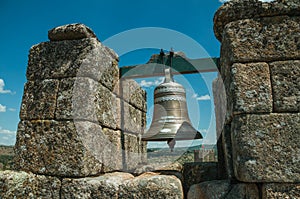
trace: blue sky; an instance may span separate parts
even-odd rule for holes
[[[60,1],[56,0],[48,1],[27,0],[29,1],[3,0],[0,3],[0,23],[1,27],[0,38],[0,144],[12,145],[15,141],[15,135],[19,118],[19,113],[24,85],[26,81],[26,69],[28,58],[28,53],[31,46],[41,42],[48,41],[47,35],[47,31],[57,26],[72,23],[83,23],[90,27],[96,34],[98,38],[110,47],[115,47],[109,45],[108,39],[116,35],[125,31],[148,27],[161,28],[180,33],[190,38],[202,46],[205,53],[200,54],[187,53],[187,56],[192,58],[209,56],[212,57],[219,57],[220,44],[214,36],[213,29],[213,16],[215,12],[222,3],[218,0],[191,0],[181,1],[177,0],[169,1],[152,0],[152,1],[135,0],[131,1],[103,1],[99,0],[85,1],[76,1],[72,0]],[[175,79],[187,87],[191,84],[191,88],[187,88],[188,100],[191,117],[196,128],[201,129],[204,133],[208,128],[208,123],[210,123],[212,104],[210,92],[211,89],[210,82],[217,74],[206,73],[201,75],[179,76]],[[114,48],[117,53],[122,55],[120,58],[120,66],[145,63],[153,53],[158,53],[160,49],[140,50],[135,53],[122,54],[122,50]],[[149,98],[155,85],[155,79],[144,79],[144,84],[149,82],[147,88]],[[166,43],[162,48],[168,49],[173,47],[175,51],[187,50],[175,45],[179,41],[174,41],[174,46],[170,46]],[[200,117],[200,124],[196,121],[196,117]],[[124,47],[130,43],[124,42]],[[143,80],[137,80],[141,83]],[[153,84],[150,88],[151,81]],[[135,41],[128,41],[132,43]]]

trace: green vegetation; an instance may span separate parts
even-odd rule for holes
[[[0,163],[1,167],[0,165],[0,170],[4,170],[11,169],[13,166],[13,156],[11,155],[0,155]]]
[[[0,144],[0,170],[5,170],[12,169],[13,167],[13,159],[14,155],[13,150],[13,146],[1,146]]]

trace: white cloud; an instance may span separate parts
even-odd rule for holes
[[[164,79],[164,77],[159,77],[159,78],[152,81],[149,81],[143,80],[139,83],[141,87],[149,87],[156,86],[162,83]]]
[[[207,94],[202,96],[198,96],[198,94],[194,94],[193,93],[192,98],[194,98],[198,101],[202,101],[209,100],[211,99],[209,95]]]
[[[275,0],[260,0],[258,1],[265,2],[271,2]],[[231,0],[219,0],[219,2],[224,3],[229,1]]]
[[[16,131],[11,131],[6,129],[2,129],[2,127],[0,127],[0,145],[14,145],[16,141]]]
[[[3,94],[12,93],[12,91],[10,90],[6,90],[4,89],[5,85],[4,80],[2,79],[0,79],[0,93]]]
[[[15,112],[17,110],[14,108],[9,108],[8,110],[12,112]]]
[[[14,131],[12,131],[4,129],[0,129],[0,134],[3,135],[11,135],[15,136],[16,134],[16,132]]]
[[[6,106],[4,106],[0,104],[0,112],[6,112]]]

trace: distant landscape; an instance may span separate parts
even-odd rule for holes
[[[13,157],[14,155],[13,146],[4,146],[0,145],[0,170],[3,170],[12,169],[13,165]]]
[[[176,161],[182,164],[185,163],[190,162],[194,162],[194,150],[202,152],[200,153],[202,157],[201,161],[206,162],[212,162],[217,161],[217,150],[215,146],[216,145],[203,145],[200,150],[200,146],[195,146],[187,148],[188,147],[177,148],[176,147],[172,153],[169,148],[151,148],[147,150],[148,162],[149,163],[165,163],[169,162],[171,163]],[[14,155],[13,146],[6,146],[0,145],[0,170],[5,170],[12,169],[13,167],[13,157]]]
[[[195,161],[194,156],[194,151],[199,151],[199,155],[201,156],[199,161],[208,162],[216,162],[217,160],[217,149],[215,145],[202,145],[204,146],[183,147],[179,148],[175,148],[173,152],[171,152],[169,148],[151,148],[147,150],[148,163],[159,163],[174,162],[176,161],[182,164],[185,163],[189,162],[193,162]]]

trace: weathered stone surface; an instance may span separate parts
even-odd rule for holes
[[[109,51],[110,54],[114,60],[112,62],[110,67],[109,65],[106,67],[101,67],[103,68],[101,74],[99,78],[101,83],[111,90],[112,91],[114,91],[117,86],[119,77],[119,70],[118,61],[115,59],[119,59],[112,55],[113,52],[114,54],[113,50],[108,48],[109,47],[105,47],[105,49],[110,49],[106,51]]]
[[[221,135],[221,131],[222,132],[225,121],[226,115],[227,100],[225,86],[223,81],[220,75],[218,75],[218,76],[213,82],[213,92],[215,109],[216,125],[217,140]]]
[[[184,166],[178,162],[172,162],[171,164],[165,165],[159,164],[155,166],[155,170],[160,171],[175,171],[182,172],[184,168]]]
[[[48,31],[48,37],[50,41],[54,41],[71,40],[77,40],[85,38],[96,38],[96,36],[94,32],[88,27],[83,24],[76,23],[74,24],[69,24],[57,27],[54,28]]]
[[[119,169],[119,163],[111,164],[114,160],[118,158],[119,154],[114,151],[118,151],[118,145],[110,141],[110,136],[106,136],[109,132],[105,134],[100,125],[85,121],[62,121],[60,122],[52,120],[38,120],[36,121],[21,121],[19,124],[17,136],[17,141],[15,147],[15,160],[16,168],[26,171],[30,171],[37,174],[42,174],[55,176],[80,177],[95,175],[104,171]]]
[[[141,138],[137,135],[132,134],[128,133],[124,133],[124,142],[123,146],[124,148],[124,152],[126,168],[127,170],[131,170],[135,169],[138,165],[138,164],[142,163],[142,154],[140,150],[139,149],[142,145],[142,143]]]
[[[141,163],[145,163],[143,164],[147,163],[147,141],[141,141],[139,147],[139,152],[141,155],[141,159],[142,157]]]
[[[300,184],[285,184],[272,183],[268,184],[263,184],[262,189],[262,199],[273,199],[286,198],[293,199],[300,198]]]
[[[293,114],[248,115],[235,116],[231,126],[232,132],[232,138],[233,162],[236,178],[241,181],[248,182],[300,182],[300,150],[299,146],[300,140],[300,114],[295,113]]]
[[[56,105],[57,96],[59,81],[57,80],[46,80],[42,81],[28,81],[25,86],[24,91],[20,113],[20,117],[22,120],[45,119],[53,119],[54,117]]]
[[[128,103],[125,101],[121,99],[117,98],[117,101],[121,104],[120,109],[116,110],[117,114],[116,113],[117,128],[133,134],[143,134],[144,132],[145,127],[146,123],[146,114]]]
[[[117,112],[120,108],[119,101],[116,100],[116,96],[108,89],[102,85],[91,78],[78,77],[76,78],[70,78],[62,79],[59,88],[57,103],[56,119],[61,120],[72,120],[70,119],[86,120],[94,122],[99,122],[101,125],[115,129],[117,125]]]
[[[117,66],[119,59],[119,58],[118,54],[112,49],[106,46],[104,46],[105,48],[113,59],[114,59],[118,62],[114,62]]]
[[[62,198],[68,199],[71,198],[78,198],[101,199],[118,199],[119,186],[124,183],[125,180],[129,180],[134,178],[134,176],[128,173],[115,172],[115,173],[104,174],[104,175],[97,177],[93,177],[77,179],[63,179],[62,184]]]
[[[271,86],[270,73],[268,64],[264,62],[250,63],[245,64],[237,63],[230,65],[228,59],[226,58],[231,56],[224,54],[221,58],[221,75],[224,81],[220,78],[220,83],[222,83],[225,88],[226,93],[215,93],[216,97],[215,101],[216,105],[216,119],[221,120],[217,124],[217,133],[224,127],[220,125],[230,124],[234,115],[244,113],[268,113],[272,112],[273,108],[272,90]],[[219,88],[215,90],[222,92]],[[226,110],[223,109],[226,105]],[[226,100],[226,102],[222,101]]]
[[[284,61],[274,62],[270,63],[270,67],[272,84],[274,104],[274,111],[279,112],[300,112],[300,60],[292,60],[290,61]]]
[[[103,172],[110,172],[116,170],[122,170],[123,168],[122,155],[121,131],[117,130],[113,130],[108,128],[102,128],[102,131],[105,136],[106,141],[105,139],[106,144],[107,145],[100,149],[103,151],[101,152],[103,165]]]
[[[140,175],[147,172],[152,172],[156,173],[160,175],[169,175],[177,177],[181,182],[182,183],[184,183],[183,172],[182,173],[183,167],[183,165],[177,162],[173,162],[169,164],[157,164],[159,163],[153,164],[146,164],[142,165],[136,169],[133,173],[136,175]]]
[[[226,88],[225,87],[224,82],[220,74],[219,74],[217,78],[213,82],[213,90],[215,110],[216,124],[216,129],[218,156],[218,175],[220,179],[224,179],[231,178],[232,170],[230,166],[231,158],[231,147],[230,128],[228,129],[228,125],[225,125],[230,121],[231,113],[226,110],[230,110],[231,106],[226,105],[232,105],[231,100],[229,104],[227,104]],[[227,89],[229,94],[230,94],[229,89]],[[232,99],[232,96],[229,97]]]
[[[237,21],[243,19],[255,18],[262,17],[270,16],[289,15],[297,15],[300,11],[300,6],[298,0],[277,0],[269,3],[265,3],[261,1],[255,0],[231,0],[222,5],[215,14],[214,19],[214,31],[217,38],[221,41],[222,39],[222,35],[224,27],[229,23],[233,21]]]
[[[123,198],[173,198],[179,199],[184,197],[183,196],[180,180],[173,176],[159,175],[155,173],[146,173],[140,176],[134,178],[132,174],[126,173],[114,172],[116,173],[105,174],[101,176],[97,177],[93,177],[77,179],[64,179],[62,182],[62,189],[61,193],[63,198],[114,198],[118,199]]]
[[[100,124],[106,127],[114,128],[114,129],[118,127],[120,124],[119,116],[118,116],[121,105],[119,101],[113,93],[112,93],[106,88],[100,85],[98,87],[97,98],[97,102],[99,107],[97,109],[97,117]]]
[[[182,171],[183,169],[183,165],[177,162],[173,162],[173,163],[167,165],[157,164],[146,164],[140,165],[135,169],[133,173],[136,175],[140,175],[147,172],[153,172],[165,175],[174,175],[177,177],[182,181],[183,181]]]
[[[214,198],[218,199],[225,198],[226,195],[230,189],[230,185],[229,181],[225,180],[221,180],[223,181],[211,181],[203,182],[199,184],[195,184],[191,186],[188,192],[187,198],[190,199],[210,199]]]
[[[184,183],[183,170],[183,165],[181,163],[177,162],[173,162],[170,164],[165,165],[163,164],[153,164],[153,170],[148,170],[157,173],[161,175],[170,175],[175,176],[183,183]]]
[[[183,194],[182,185],[179,179],[174,176],[166,175],[158,175],[155,173],[145,173],[131,180],[126,180],[120,187],[120,191],[118,197],[119,199],[123,199],[150,198],[158,198],[173,199],[171,198],[178,199],[183,199]]]
[[[114,90],[119,78],[119,71],[117,61],[108,48],[104,46],[95,38],[86,38],[88,39],[76,40],[70,40],[55,42],[44,42],[33,46],[30,50],[27,72],[27,79],[34,81],[44,79],[51,79],[73,77],[90,77],[101,83],[111,90]]]
[[[268,113],[272,112],[273,105],[272,97],[272,93],[269,68],[268,63],[257,63],[241,64],[233,64],[231,68],[232,81],[230,85],[226,85],[227,89],[230,89],[231,97],[231,101],[226,101],[232,109],[228,110],[229,114],[254,113]]]
[[[91,121],[97,122],[97,109],[99,109],[99,105],[97,97],[98,87],[101,86],[97,82],[90,78],[79,77],[75,78],[70,78],[62,79],[60,82],[57,101],[56,119],[61,120],[83,119]]]
[[[9,171],[0,171],[0,199],[23,198],[42,198],[40,199],[60,198],[60,187],[61,183],[59,179],[54,177],[37,175],[31,173],[21,172]]]
[[[225,154],[223,149],[222,134],[221,137],[218,138],[217,142],[216,146],[217,144],[217,171],[218,179],[220,180],[224,179],[228,179],[227,174],[226,168],[225,165],[225,157],[224,159]]]
[[[147,112],[146,96],[146,92],[139,86],[137,82],[131,79],[125,79],[120,81],[121,87],[120,85],[121,90],[119,94],[119,96],[132,105],[136,107],[144,112]]]
[[[242,199],[240,198],[247,199],[260,199],[259,195],[259,191],[257,185],[255,184],[234,184],[232,188],[228,194],[227,194],[225,199]]]
[[[193,185],[190,189],[188,193],[188,199],[209,199],[213,198],[220,199],[222,198],[227,199],[242,199],[240,198],[249,199],[259,199],[259,194],[258,187],[254,184],[234,184],[230,185],[230,182],[225,180],[221,180],[223,181],[215,181],[201,182],[203,183]]]
[[[225,175],[227,178],[228,179],[235,179],[233,167],[232,152],[231,132],[231,126],[229,125],[225,125],[222,134],[222,142],[224,157],[224,161],[225,171],[226,171]],[[219,162],[218,163],[219,165]]]
[[[226,51],[226,55],[222,54],[220,55],[228,59],[229,66],[233,63],[256,62],[263,62],[280,60],[299,59],[300,57],[300,53],[299,49],[300,43],[299,37],[300,31],[299,27],[300,19],[299,17],[293,17],[284,16],[280,17],[276,17],[252,19],[248,19],[232,22],[226,25],[223,33],[222,46],[222,52]]]
[[[197,184],[201,182],[208,181],[216,180],[218,179],[217,162],[196,162],[192,163],[185,163],[183,166],[183,175],[184,181],[183,186],[184,184],[184,189],[185,193],[187,193],[189,189],[193,184]]]

